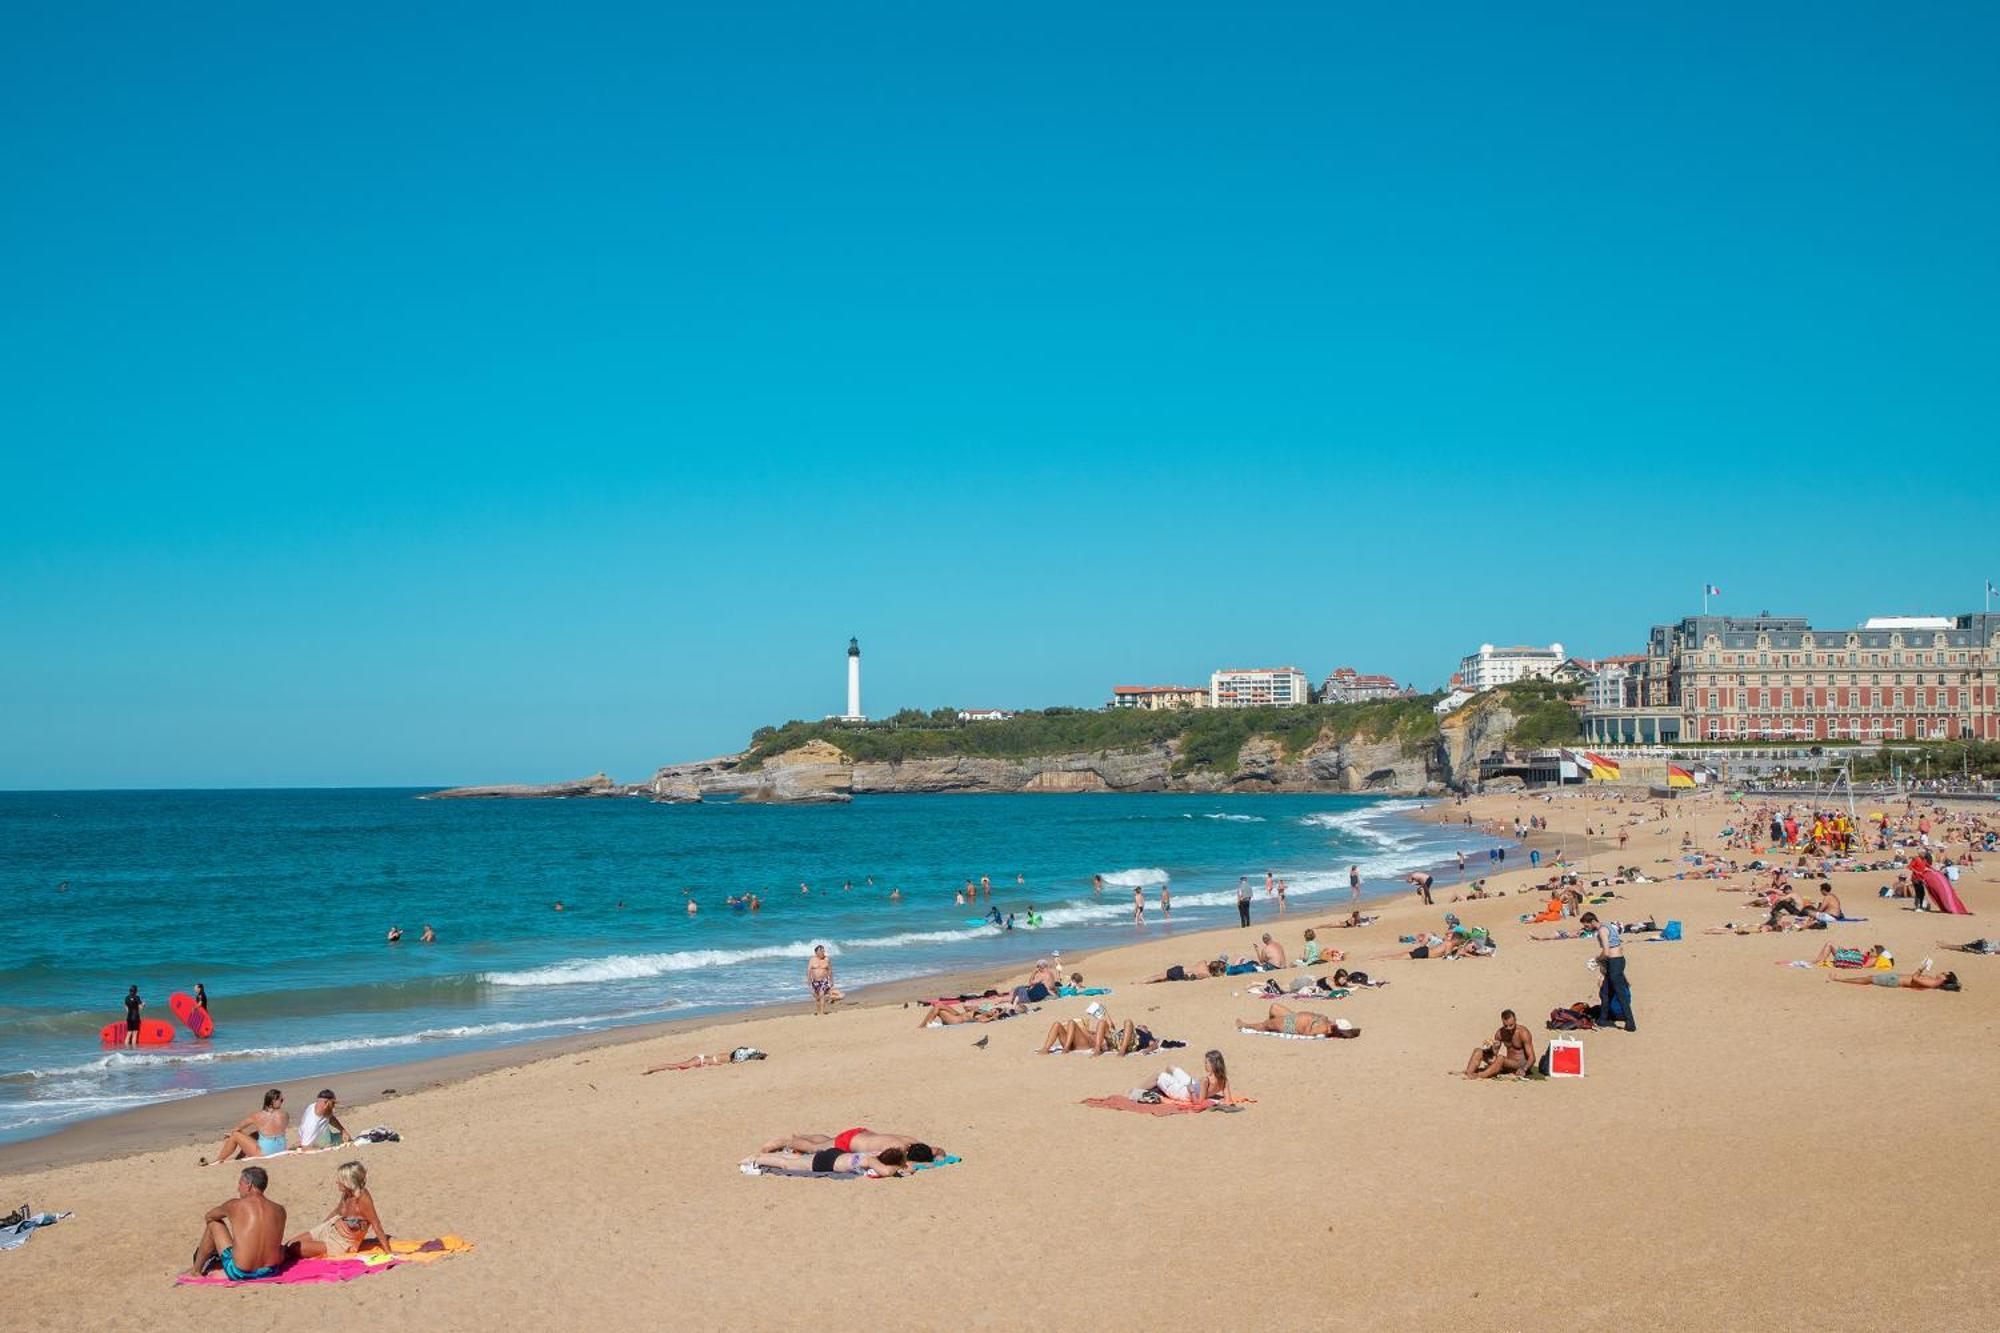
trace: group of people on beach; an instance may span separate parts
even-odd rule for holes
[[[358,1253],[370,1247],[388,1253],[392,1245],[369,1187],[366,1167],[357,1160],[339,1165],[334,1172],[335,1202],[322,1220],[305,1230],[285,1239],[288,1209],[268,1197],[269,1176],[262,1167],[251,1165],[240,1170],[235,1195],[204,1213],[202,1230],[188,1273],[196,1277],[218,1271],[230,1281],[252,1281],[276,1276],[287,1264],[297,1260]]]

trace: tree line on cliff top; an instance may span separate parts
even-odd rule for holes
[[[1432,708],[1436,695],[1348,704],[1164,711],[1055,708],[1024,711],[1006,719],[960,722],[954,709],[906,709],[887,718],[863,723],[797,720],[754,732],[744,763],[748,768],[816,739],[832,744],[858,763],[963,756],[1016,760],[1055,754],[1134,749],[1179,739],[1175,768],[1177,772],[1233,770],[1242,746],[1255,735],[1276,739],[1291,758],[1323,737],[1331,742],[1397,740],[1408,753],[1436,740],[1439,722]]]

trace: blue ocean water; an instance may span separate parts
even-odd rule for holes
[[[272,1082],[660,1018],[803,998],[804,962],[816,942],[828,943],[843,987],[1085,949],[1233,919],[1236,876],[1274,870],[1309,910],[1346,898],[1346,866],[1359,862],[1371,890],[1388,891],[1400,873],[1485,843],[1465,831],[1403,817],[1421,802],[1360,797],[1107,795],[862,798],[849,806],[659,805],[639,800],[421,801],[416,791],[358,790],[0,794],[0,887],[8,906],[0,943],[0,1139],[28,1137],[76,1120],[222,1087]],[[98,1029],[121,1017],[125,987],[138,984],[150,1016],[171,1020],[169,993],[207,986],[215,1035],[135,1052],[102,1048]],[[1092,895],[1091,876],[1157,868],[1172,876],[1173,917],[1133,926],[1129,886]],[[953,893],[984,874],[1002,912],[1040,911],[1040,930],[975,926]],[[729,910],[725,899],[752,890],[764,901],[757,915]],[[408,933],[401,944],[384,943],[392,924]],[[427,922],[439,941],[416,943]]]

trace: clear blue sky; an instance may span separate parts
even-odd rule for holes
[[[1434,685],[1479,641],[1560,641],[1582,653],[1628,651],[1719,582],[1719,610],[1800,612],[1837,625],[1874,613],[1978,609],[1984,579],[2000,579],[2000,492],[1994,478],[2000,277],[2000,13],[1992,6],[1774,4],[1710,19],[1597,6],[1064,5],[528,6],[45,6],[13,12],[0,54],[0,787],[427,783],[649,772],[657,763],[733,749],[759,723],[840,710],[847,635],[862,636],[869,706],[1097,704],[1117,682],[1196,681],[1221,664],[1357,665]]]

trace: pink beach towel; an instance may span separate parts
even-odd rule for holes
[[[273,1276],[245,1281],[232,1281],[218,1271],[199,1276],[181,1275],[176,1278],[176,1285],[252,1286],[257,1285],[316,1284],[343,1282],[375,1272],[381,1272],[402,1265],[400,1260],[368,1262],[352,1258],[332,1259],[298,1259]]]
[[[1152,1116],[1166,1116],[1198,1113],[1214,1109],[1230,1109],[1237,1106],[1255,1103],[1253,1098],[1230,1098],[1226,1103],[1207,1100],[1192,1102],[1165,1100],[1155,1103],[1138,1101],[1123,1095],[1083,1099],[1082,1105],[1098,1108],[1132,1112]]]

